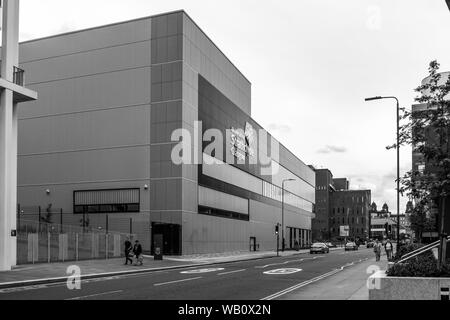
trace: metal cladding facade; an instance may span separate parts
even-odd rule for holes
[[[313,215],[315,176],[313,171],[283,146],[279,146],[279,171],[271,176],[258,175],[259,166],[246,164],[207,166],[195,163],[174,164],[171,154],[178,142],[172,140],[172,133],[181,127],[196,136],[196,120],[204,123],[199,135],[212,127],[222,132],[234,128],[261,128],[251,117],[251,84],[183,10],[21,43],[21,66],[27,69],[29,86],[40,92],[40,101],[25,104],[19,113],[19,205],[46,205],[50,204],[73,215],[88,214],[91,224],[104,227],[106,213],[111,221],[108,226],[122,232],[130,228],[138,234],[145,250],[151,250],[154,235],[163,234],[164,254],[186,254],[256,249],[271,250],[276,248],[275,224],[281,221],[280,187],[283,179],[296,178],[295,182],[286,183],[285,225],[287,246],[296,242],[306,245],[311,241],[311,219]],[[132,203],[117,204],[117,199],[131,199]],[[67,221],[76,223],[79,219],[67,216]],[[231,145],[224,143],[226,153],[231,152]],[[139,198],[134,192],[139,189]]]

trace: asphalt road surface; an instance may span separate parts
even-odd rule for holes
[[[356,264],[374,256],[373,251],[361,246],[359,251],[350,251],[338,250],[325,254],[302,254],[285,257],[277,257],[196,267],[147,273],[135,275],[111,277],[81,281],[81,290],[69,290],[66,284],[53,284],[19,288],[13,288],[0,290],[0,300],[17,300],[21,299],[32,300],[111,300],[118,299],[123,300],[130,299],[171,300],[247,300],[274,299],[281,298],[286,289],[307,290],[307,284],[309,280],[320,281],[321,276],[329,274],[345,266],[351,268],[352,263]]]

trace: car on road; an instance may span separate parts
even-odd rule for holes
[[[349,251],[350,250],[354,251],[358,250],[358,245],[354,242],[347,242],[345,245],[345,251]]]
[[[368,241],[366,247],[369,248],[373,248],[374,246],[374,242],[372,241]]]
[[[313,243],[310,249],[310,254],[319,253],[329,253],[329,249],[327,245],[324,243]]]
[[[336,248],[337,247],[336,244],[329,242],[325,244],[328,246],[326,247],[331,248]]]

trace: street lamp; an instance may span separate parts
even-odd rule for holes
[[[394,99],[396,100],[397,112],[397,148],[396,146],[397,152],[397,251],[399,250],[400,246],[400,151],[400,113],[399,100],[394,96],[387,96],[385,97],[378,96],[374,97],[366,98],[365,101],[371,101],[385,99]]]
[[[281,233],[282,231],[282,252],[284,252],[285,246],[284,228],[284,183],[288,181],[295,181],[295,179],[285,179],[283,180],[282,181],[282,227]]]

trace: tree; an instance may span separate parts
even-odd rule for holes
[[[446,207],[449,205],[446,200],[450,195],[450,141],[449,137],[450,131],[450,77],[444,81],[438,71],[440,66],[437,61],[432,61],[429,66],[429,79],[415,90],[420,94],[415,100],[424,107],[419,110],[409,111],[402,107],[402,124],[400,130],[400,145],[405,144],[411,145],[415,151],[423,155],[424,165],[417,169],[407,172],[401,180],[402,184],[400,191],[415,199],[416,207],[411,222],[419,232],[423,231],[426,225],[432,223],[433,215],[427,217],[427,213],[433,212],[432,207],[440,208],[438,213],[439,219],[439,229],[441,238],[440,255],[440,267],[445,263],[445,253],[446,243],[443,239]],[[397,148],[396,143],[388,148]]]

